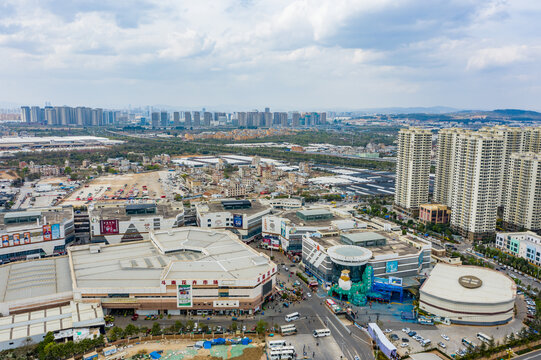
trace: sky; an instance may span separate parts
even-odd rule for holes
[[[47,101],[55,105],[115,106],[166,105],[190,108],[205,107],[209,109],[232,108],[247,110],[269,106],[273,110],[309,110],[356,109],[384,107],[448,106],[461,109],[521,108],[541,111],[541,0],[281,0],[132,0],[97,1],[83,0],[0,0],[0,101],[41,106]]]

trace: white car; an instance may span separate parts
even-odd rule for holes
[[[410,345],[407,343],[402,343],[401,346],[403,348],[407,347]]]
[[[446,346],[443,342],[439,342],[438,345],[439,346],[443,348],[444,350],[446,347]]]
[[[449,341],[450,339],[447,335],[443,334],[441,334],[441,336],[444,340]]]
[[[404,328],[403,327],[402,332],[407,333],[409,333],[411,330],[408,328]]]
[[[394,330],[390,329],[386,329],[385,328],[384,333],[390,333]]]

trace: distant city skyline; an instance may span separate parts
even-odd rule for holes
[[[328,0],[312,3],[301,1],[260,1],[180,2],[141,0],[136,2],[77,2],[68,4],[54,0],[45,2],[4,2],[0,7],[0,48],[3,55],[0,59],[0,102],[42,105],[47,101],[59,105],[113,108],[130,104],[166,104],[217,109],[237,108],[244,109],[271,107],[277,110],[292,109],[346,109],[447,106],[460,109],[487,109],[510,108],[540,110],[541,25],[537,20],[541,14],[541,3],[533,0],[482,0],[478,1],[446,0],[368,1]]]

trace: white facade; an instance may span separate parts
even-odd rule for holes
[[[472,132],[459,135],[457,139],[455,165],[453,175],[453,186],[451,222],[452,227],[471,240],[476,239],[495,232],[497,210],[499,203],[499,193],[503,161],[503,138],[480,132]]]
[[[469,325],[498,325],[506,323],[513,319],[516,294],[516,283],[506,275],[492,269],[473,266],[460,266],[438,263],[432,271],[428,279],[424,282],[419,291],[420,295],[419,305],[421,309],[431,314],[448,319],[451,323]]]
[[[404,209],[417,209],[419,205],[428,202],[430,163],[432,136],[430,130],[417,128],[410,128],[408,129],[400,129],[398,137],[398,149],[396,169],[395,200],[395,204]]]
[[[510,156],[508,181],[504,198],[504,214],[503,219],[506,224],[516,228],[522,228],[530,230],[537,230],[541,229],[541,154],[529,153],[515,153]]]
[[[438,132],[438,141],[437,160],[434,189],[434,198],[435,202],[451,206],[452,200],[452,193],[453,187],[452,185],[456,154],[457,154],[456,147],[458,135],[466,133],[468,130],[456,128],[450,128],[446,129],[443,129]]]
[[[523,258],[536,265],[541,267],[541,236],[531,232],[508,232],[504,233],[497,233],[495,242],[496,248],[515,256]]]

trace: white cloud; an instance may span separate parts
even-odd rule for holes
[[[139,0],[135,3],[121,1],[109,2],[42,0],[6,0],[0,10],[0,76],[5,80],[13,79],[11,87],[0,89],[0,100],[41,102],[52,98],[65,103],[86,103],[90,90],[86,91],[89,80],[95,83],[95,93],[112,84],[128,84],[126,91],[113,93],[119,103],[131,97],[140,102],[175,104],[180,96],[183,102],[223,104],[224,98],[230,103],[248,101],[307,105],[314,104],[329,106],[442,105],[462,106],[464,95],[460,90],[451,91],[450,78],[458,89],[483,78],[482,70],[498,69],[491,81],[509,89],[523,85],[540,58],[541,26],[536,20],[541,13],[541,4],[534,0],[432,0],[278,0],[240,1],[233,0],[181,2],[174,0]],[[50,90],[45,94],[28,94],[24,79]],[[491,88],[487,88],[483,96],[478,102],[491,103]],[[75,86],[78,90],[61,92],[55,88]],[[137,91],[143,89],[165,89],[160,91]],[[301,90],[311,88],[311,97]],[[533,90],[536,78],[530,76]],[[333,90],[319,92],[320,87]],[[400,93],[411,94],[405,99]]]
[[[467,65],[467,70],[479,70],[510,65],[518,62],[522,62],[528,60],[529,56],[528,57],[529,48],[523,45],[521,46],[508,46],[496,48],[487,48],[478,50],[473,56],[469,58]]]

